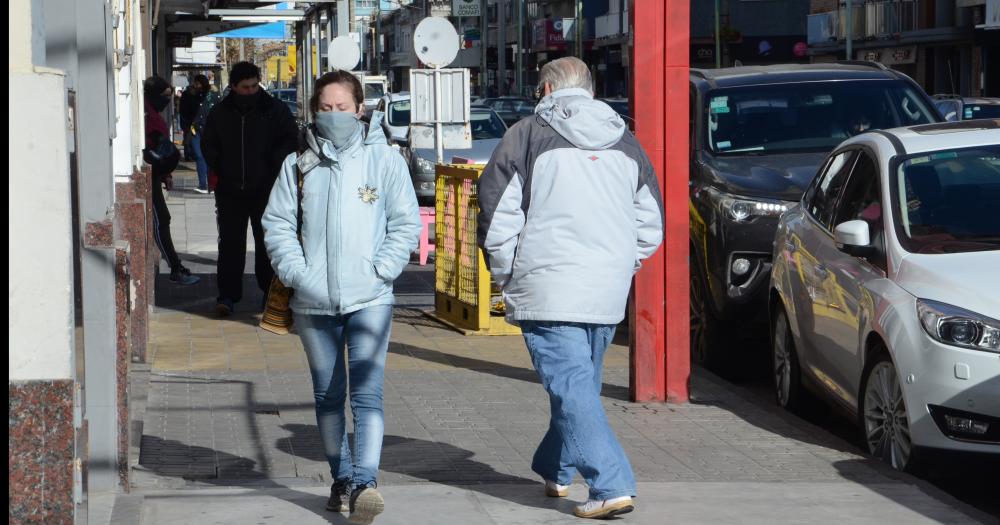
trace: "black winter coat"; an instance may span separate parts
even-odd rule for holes
[[[277,100],[261,89],[256,107],[244,114],[238,109],[231,94],[215,105],[208,117],[202,133],[201,149],[207,164],[218,176],[217,193],[223,194],[243,191],[269,194],[285,158],[297,149],[298,133],[296,122],[286,104]]]

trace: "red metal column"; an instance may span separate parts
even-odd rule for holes
[[[630,51],[632,82],[630,97],[637,136],[654,166],[664,195],[666,231],[663,247],[647,261],[636,278],[632,309],[630,396],[634,401],[665,401],[682,403],[688,400],[689,357],[688,186],[688,114],[689,0],[634,0],[631,4],[633,46]]]

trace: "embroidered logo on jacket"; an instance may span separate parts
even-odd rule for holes
[[[374,188],[366,185],[363,187],[359,187],[358,191],[359,197],[364,203],[372,204],[378,200],[379,196],[377,192],[377,188]]]
[[[599,157],[593,155],[587,158],[592,161],[596,161],[599,160]]]

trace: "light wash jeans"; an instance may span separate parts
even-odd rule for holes
[[[636,495],[636,484],[630,464],[608,421],[600,399],[604,355],[614,335],[616,326],[558,322],[519,321],[534,366],[550,399],[551,414],[550,427],[534,455],[532,470],[543,478],[564,485],[570,485],[577,470],[589,486],[589,499],[601,500]]]
[[[383,393],[384,370],[390,334],[392,315],[392,305],[380,305],[342,316],[306,315],[295,314],[295,326],[301,338],[309,363],[315,399],[317,423],[333,478],[338,482],[348,482],[355,487],[374,486],[378,471],[384,432]],[[344,409],[348,385],[348,373],[351,408],[354,420],[354,449],[349,446]]]
[[[204,190],[208,190],[208,174],[209,168],[201,150],[201,134],[192,135],[191,142],[195,159],[198,178],[198,188]]]

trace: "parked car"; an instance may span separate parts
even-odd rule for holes
[[[386,95],[388,82],[387,77],[383,76],[369,75],[362,75],[364,94],[365,117],[370,119],[373,111],[379,104],[382,98]]]
[[[779,404],[792,410],[801,404],[805,390],[815,392],[858,418],[870,453],[903,470],[915,465],[923,447],[1000,454],[1000,270],[1000,125],[995,119],[964,122],[926,125],[862,134],[843,143],[829,157],[796,208],[782,216],[777,229],[769,294],[775,392]]]
[[[471,106],[470,115],[470,124],[472,136],[472,149],[444,149],[444,162],[451,162],[456,156],[476,164],[486,164],[489,160],[506,131],[507,127],[494,110],[484,106]],[[418,199],[421,204],[427,206],[433,205],[435,197],[435,170],[437,154],[433,148],[419,148],[403,153],[409,160],[411,176]]]
[[[293,116],[298,117],[298,109],[299,109],[297,97],[298,97],[297,90],[294,88],[284,88],[280,89],[276,89],[268,91],[270,95],[283,102],[287,105]]]
[[[527,98],[506,96],[508,97],[500,97],[492,101],[490,106],[500,117],[508,127],[512,126],[522,119],[533,115],[536,104],[533,100]]]
[[[384,95],[378,104],[377,110],[385,114],[385,118],[384,123],[389,131],[390,140],[399,145],[406,143],[408,136],[410,122],[411,100],[410,92],[398,92]]]
[[[745,370],[746,347],[732,337],[767,339],[766,301],[774,234],[779,216],[796,203],[812,180],[826,155],[843,140],[867,130],[941,121],[931,99],[909,77],[874,63],[844,63],[840,64],[801,64],[704,70],[692,69],[690,74],[691,166],[690,170],[691,344],[693,360],[721,372]]]
[[[963,97],[956,95],[934,95],[935,105],[947,121],[953,121],[979,119],[993,119],[1000,118],[1000,98]]]

